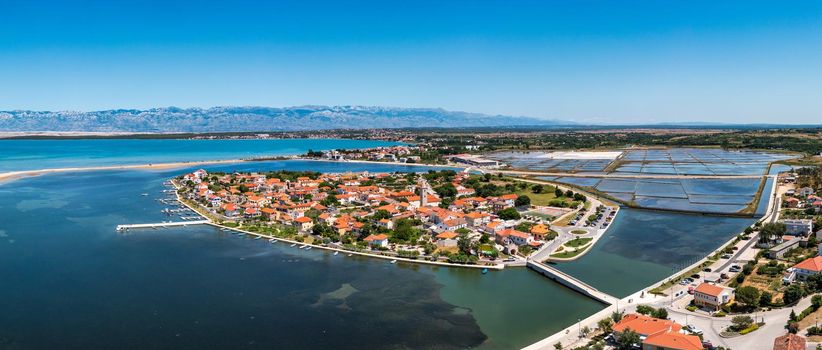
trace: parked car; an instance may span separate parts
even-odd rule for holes
[[[687,325],[683,328],[687,331],[693,334],[698,335],[702,335],[703,333],[703,331],[697,328],[692,325]]]
[[[690,276],[691,278],[695,280],[700,278],[701,276],[698,274],[694,274]]]
[[[706,272],[710,272],[713,270],[710,268],[704,268],[703,271]]]
[[[723,259],[730,259],[731,257],[731,255],[729,254],[724,254],[720,257]]]
[[[729,279],[729,275],[725,273],[721,273],[720,276],[721,279]]]

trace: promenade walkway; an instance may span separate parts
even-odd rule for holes
[[[208,224],[211,222],[208,220],[199,220],[197,221],[168,222],[157,223],[135,224],[125,224],[116,226],[116,231],[122,231],[131,229],[148,228],[160,228],[167,227],[184,226],[204,224]]]

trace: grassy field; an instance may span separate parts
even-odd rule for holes
[[[529,189],[521,190],[518,189],[515,193],[519,196],[524,195],[528,196],[531,200],[531,205],[543,206],[547,206],[550,201],[557,198],[552,190],[549,192],[545,192],[537,194],[532,192],[529,187]]]
[[[564,259],[572,258],[580,254],[586,250],[587,246],[588,245],[586,245],[574,250],[566,250],[558,253],[552,254],[551,253],[550,257]]]
[[[586,245],[593,240],[591,239],[593,238],[576,238],[565,243],[564,245],[567,247],[575,248],[580,247]]]

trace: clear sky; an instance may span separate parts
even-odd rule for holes
[[[50,110],[86,110],[172,106],[197,107],[228,105],[292,106],[305,104],[440,107],[453,110],[571,120],[581,122],[721,122],[822,123],[822,1],[479,1],[390,1],[245,1],[178,0],[150,1],[109,0],[87,1],[0,0],[0,110],[19,109]]]

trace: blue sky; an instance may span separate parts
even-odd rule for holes
[[[171,106],[204,107],[223,105],[293,106],[306,104],[423,107],[601,123],[686,122],[690,121],[800,123],[822,123],[822,2],[700,1],[264,1],[79,1],[1,0],[0,5],[0,109],[85,110]]]

